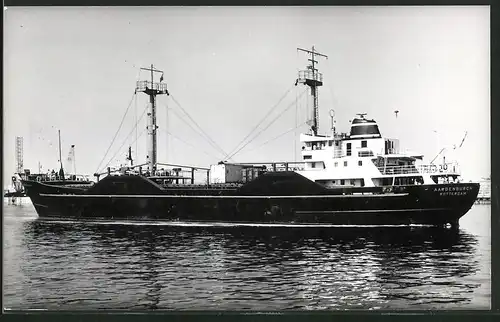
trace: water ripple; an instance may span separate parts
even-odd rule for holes
[[[6,209],[4,255],[4,306],[11,309],[85,310],[93,309],[232,310],[274,310],[365,309],[369,310],[392,309],[490,309],[490,240],[484,227],[470,226],[457,231],[422,227],[342,228],[253,227],[218,225],[142,225],[119,223],[54,222],[36,219],[30,207]],[[471,223],[489,225],[489,207],[473,207],[467,216],[475,218]]]

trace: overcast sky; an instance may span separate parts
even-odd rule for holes
[[[79,173],[94,173],[109,145],[130,102],[131,107],[117,138],[101,168],[105,166],[121,145],[125,143],[110,165],[124,162],[126,148],[130,144],[142,163],[146,154],[146,135],[139,137],[136,152],[135,131],[125,140],[147,104],[147,96],[140,93],[134,98],[135,81],[150,77],[138,69],[152,64],[165,72],[164,80],[168,85],[171,97],[158,97],[159,161],[205,166],[224,159],[219,152],[180,119],[181,110],[173,101],[172,96],[222,149],[228,154],[244,138],[288,90],[288,94],[262,128],[288,107],[278,120],[232,159],[239,162],[292,160],[299,156],[300,145],[294,139],[309,129],[306,125],[258,148],[262,144],[306,121],[311,105],[310,97],[301,95],[306,87],[294,85],[298,70],[306,68],[308,56],[296,51],[297,47],[316,49],[329,56],[328,60],[319,59],[319,69],[324,75],[324,85],[319,92],[320,114],[320,132],[328,132],[330,127],[329,109],[335,109],[338,131],[349,131],[349,119],[362,112],[378,121],[383,135],[400,139],[403,147],[423,153],[429,162],[444,145],[460,144],[465,131],[469,134],[457,154],[465,179],[477,179],[490,175],[490,104],[489,7],[385,7],[212,7],[58,8],[52,7],[8,8],[4,13],[4,177],[8,180],[15,168],[15,136],[24,136],[24,165],[36,173],[38,161],[46,169],[58,168],[57,129],[61,129],[64,160],[71,144],[76,144],[76,168]],[[144,117],[140,122],[137,135],[141,134],[146,125]],[[175,136],[166,137],[165,130]],[[394,110],[400,111],[396,120]]]

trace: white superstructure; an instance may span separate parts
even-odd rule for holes
[[[384,138],[380,133],[377,123],[373,120],[365,118],[365,114],[360,114],[352,120],[350,134],[345,133],[339,134],[334,132],[330,135],[301,134],[300,140],[303,144],[301,153],[304,164],[303,169],[296,172],[313,181],[323,184],[329,187],[342,186],[355,186],[364,187],[421,184],[435,184],[443,182],[458,182],[460,178],[460,170],[456,162],[445,162],[438,164],[422,164],[423,155],[401,150],[397,139]]]

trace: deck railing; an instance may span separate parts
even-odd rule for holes
[[[417,168],[414,167],[416,166],[381,166],[383,167],[378,167],[378,168],[382,175],[391,175],[410,174],[416,174],[420,173]]]
[[[146,89],[159,91],[162,92],[167,90],[167,84],[163,83],[158,83],[156,82],[152,83],[151,81],[137,81],[136,86],[136,90],[139,91],[145,91]]]
[[[460,170],[459,164],[456,162],[448,162],[450,163],[438,164],[418,165],[417,167],[421,173],[430,174],[453,174],[460,175],[461,171]]]
[[[457,162],[449,162],[451,163],[439,164],[411,165],[403,166],[383,166],[377,167],[381,173],[381,174],[386,175],[412,174],[418,174],[445,175],[460,175],[460,170],[459,166]]]
[[[301,151],[305,152],[330,149],[330,150],[334,152],[331,154],[332,158],[340,158],[348,156],[367,157],[375,156],[375,154],[373,150],[368,148],[362,148],[358,147],[356,148],[352,148],[349,155],[347,154],[347,150],[337,150],[335,151],[333,146],[327,146],[329,145],[323,146],[320,145],[315,148],[310,147],[306,147]]]
[[[322,73],[318,72],[313,73],[313,71],[311,70],[303,70],[299,71],[299,80],[312,80],[321,82],[323,81],[323,77]]]
[[[305,169],[305,163],[307,161],[301,161],[279,162],[269,162],[257,163],[241,163],[237,164],[246,167],[251,167],[260,168],[268,172],[292,171],[299,171]]]
[[[157,163],[156,165],[157,169],[152,173],[149,172],[148,168],[148,163],[138,164],[133,166],[109,167],[103,172],[94,174],[98,181],[108,175],[139,175],[148,177],[159,182],[165,182],[184,183],[189,182],[194,185],[195,181],[195,171],[206,172],[207,182],[209,177],[209,168],[199,167],[194,166],[165,163]]]
[[[30,179],[30,178],[34,180],[43,182],[60,181],[64,180],[79,181],[89,181],[90,177],[89,175],[77,174],[66,174],[64,175],[64,179],[58,174],[60,173],[52,173],[48,174],[36,174],[24,175],[24,174],[19,177],[23,178]]]
[[[396,148],[389,148],[386,152],[384,148],[377,151],[367,147],[352,147],[351,150],[351,155],[364,156],[359,154],[371,153],[370,157],[371,156],[378,155],[382,156],[387,155],[396,155],[400,154],[407,155],[415,155],[415,152],[410,149]],[[331,150],[335,149],[334,148],[334,142],[331,146],[329,143],[325,144],[319,141],[317,142],[307,142],[301,151]],[[343,149],[342,151],[335,151],[334,158],[338,158],[347,156],[347,150]],[[332,138],[325,138],[325,141],[330,141]]]

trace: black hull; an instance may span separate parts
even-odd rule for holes
[[[65,180],[41,181],[32,180],[34,181],[32,181],[24,180],[20,180],[23,182],[42,182],[47,185],[57,186],[78,187],[90,187],[93,183],[90,181]],[[22,191],[10,192],[4,193],[4,197],[27,197],[27,195],[24,190],[20,190]]]
[[[108,177],[89,189],[80,189],[45,185],[40,182],[23,181],[27,193],[41,218],[97,220],[167,221],[278,224],[316,224],[339,225],[458,225],[458,221],[473,205],[479,190],[479,183],[400,186],[388,191],[381,188],[371,188],[327,189],[294,173],[280,173],[265,175],[241,187],[200,189],[180,187],[163,188],[146,178],[137,176]]]

